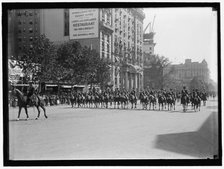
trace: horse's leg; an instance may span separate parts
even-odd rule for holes
[[[37,115],[36,119],[37,121],[40,115],[40,111],[39,106],[36,106],[36,107],[38,111],[38,117]]]
[[[25,119],[28,120],[29,119],[28,110],[27,112],[27,107],[26,106],[24,107],[27,118]]]
[[[22,107],[19,107],[19,113],[18,111],[17,121],[19,121],[21,111]]]
[[[187,106],[187,104],[185,103],[183,104],[184,110],[184,112],[186,112]]]
[[[48,118],[46,114],[46,110],[44,106],[42,105],[39,106],[43,109],[45,118]]]

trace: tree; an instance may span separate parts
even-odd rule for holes
[[[22,54],[20,55],[18,55],[12,58],[13,59],[17,60],[17,65],[21,67],[24,73],[26,78],[28,78],[32,73],[32,75],[37,77],[37,79],[42,80],[46,78],[47,68],[48,68],[50,63],[54,58],[56,54],[55,46],[54,45],[49,39],[44,36],[46,35],[40,35],[38,38],[33,41],[29,48],[26,48],[22,50]]]
[[[156,84],[154,84],[156,88],[162,88],[164,84],[164,75],[163,71],[165,67],[167,67],[170,63],[169,59],[163,56],[155,55],[148,55],[147,59],[148,58],[149,58],[145,65],[146,66],[150,67],[149,74],[149,79],[155,83]]]
[[[107,76],[108,76],[109,69],[108,67],[108,63],[102,59],[100,59],[99,55],[96,51],[91,49],[87,47],[82,47],[79,42],[72,41],[64,43],[58,47],[57,54],[56,63],[64,68],[66,73],[64,80],[68,80],[72,83],[77,84],[99,84],[97,83],[103,84],[108,80]]]
[[[208,90],[208,86],[202,78],[198,77],[195,77],[190,81],[189,88],[192,92],[193,89],[206,90],[207,91]]]

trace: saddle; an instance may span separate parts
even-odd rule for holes
[[[34,94],[29,97],[27,97],[27,104],[31,106],[35,104],[36,103],[40,102],[40,98],[35,94]]]

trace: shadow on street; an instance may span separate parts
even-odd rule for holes
[[[194,132],[176,133],[170,134],[158,135],[156,140],[155,147],[158,149],[160,149],[173,152],[187,155],[200,158],[213,158],[214,155],[218,155],[218,127],[217,116],[218,116],[216,112],[213,112],[206,120],[199,129],[199,130]]]

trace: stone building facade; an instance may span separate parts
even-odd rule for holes
[[[90,47],[98,52],[100,57],[108,60],[111,64],[110,82],[107,83],[114,88],[124,88],[128,90],[134,88],[138,90],[143,87],[143,21],[145,17],[142,8],[94,8],[94,14],[96,14],[96,29],[97,36],[84,38],[75,39],[71,38],[71,11],[77,9],[64,9],[61,8],[57,9],[20,9],[11,11],[9,27],[13,25],[13,29],[9,34],[12,41],[8,42],[10,49],[15,48],[14,52],[10,53],[11,56],[16,54],[21,55],[21,51],[25,48],[33,48],[32,43],[38,36],[43,34],[53,42],[56,44],[60,44],[67,41],[78,41],[81,45]]]

